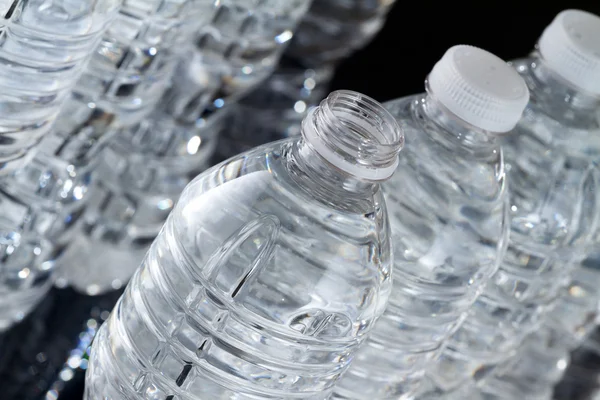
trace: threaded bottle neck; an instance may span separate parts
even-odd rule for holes
[[[396,169],[398,162],[398,154],[404,143],[404,136],[398,124],[394,118],[381,104],[366,96],[352,91],[337,91],[330,94],[318,107],[311,111],[302,123],[302,134],[305,142],[330,164],[350,175],[362,180],[376,182],[388,179]]]

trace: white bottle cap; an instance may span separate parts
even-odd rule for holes
[[[520,119],[529,99],[529,92],[525,82],[513,68],[500,58],[484,50],[472,46],[460,45],[449,49],[442,58],[434,67],[428,78],[428,92],[445,107],[459,118],[480,129],[498,133],[503,133],[512,130]]]
[[[567,10],[558,14],[551,24],[545,29],[538,43],[539,52],[549,68],[573,85],[580,89],[593,95],[600,95],[600,17],[590,13],[578,10]]]

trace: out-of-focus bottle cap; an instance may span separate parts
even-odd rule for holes
[[[600,17],[585,11],[575,10],[565,10],[557,15],[551,24],[546,28],[538,42],[539,52],[548,67],[571,84],[584,91],[596,95],[600,95]]]

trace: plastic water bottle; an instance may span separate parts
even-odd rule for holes
[[[482,285],[496,270],[505,252],[508,239],[508,197],[502,155],[498,135],[510,131],[519,120],[529,98],[527,87],[519,75],[501,59],[483,50],[470,46],[456,46],[449,49],[433,69],[426,82],[427,93],[406,97],[386,103],[386,107],[400,123],[409,144],[395,175],[383,185],[391,221],[394,250],[394,287],[387,310],[337,388],[334,398],[363,400],[410,398],[416,394],[428,367],[439,353],[442,342],[455,328],[482,289]]]
[[[107,25],[116,15],[121,2],[116,0],[104,0],[92,2],[31,0],[23,1],[0,2],[0,12],[3,16],[0,72],[1,102],[0,121],[0,266],[0,332],[24,317],[50,287],[55,249],[50,240],[63,240],[64,228],[70,224],[74,214],[68,205],[79,193],[79,184],[72,171],[63,165],[47,164],[43,158],[31,161],[33,153],[29,151],[51,127],[63,101],[81,73]]]
[[[597,39],[600,29],[599,18],[585,12],[570,10],[559,14],[544,32],[538,44],[538,51],[528,59],[517,61],[514,66],[527,82],[531,95],[531,101],[514,133],[506,137],[503,142],[511,191],[511,231],[509,247],[504,261],[460,328],[450,339],[442,357],[430,375],[442,392],[473,378],[480,379],[513,354],[526,336],[539,328],[546,315],[554,306],[564,286],[568,284],[574,267],[587,255],[593,242],[593,233],[598,227],[598,173],[596,166],[600,156],[600,43]]]
[[[77,237],[69,247],[61,263],[62,277],[77,290],[94,295],[124,286],[142,260],[185,186],[197,175],[211,166],[218,135],[228,114],[228,106],[242,90],[260,82],[291,36],[301,15],[307,8],[308,0],[295,0],[291,2],[222,1],[208,26],[199,31],[196,48],[190,48],[190,56],[183,59],[169,89],[152,115],[140,123],[118,131],[103,150],[102,160],[95,170],[94,181],[89,195],[90,201],[84,213]]]
[[[329,91],[329,85],[338,64],[353,53],[368,43],[379,31],[385,22],[387,14],[396,0],[388,0],[375,2],[362,0],[321,0],[314,1],[273,75],[241,100],[234,108],[231,123],[220,138],[218,152],[222,157],[226,158],[261,144],[300,134],[300,123],[309,110],[319,104]]]
[[[121,1],[117,0],[81,1],[69,0],[2,0],[0,4],[2,42],[0,46],[0,105],[0,176],[21,168],[27,160],[26,154],[50,129],[64,100],[82,72],[107,25],[115,16]]]
[[[94,343],[86,383],[86,399],[115,398],[250,399],[295,399],[326,400],[333,386],[384,309],[391,289],[391,241],[389,223],[380,184],[395,171],[404,136],[393,117],[376,101],[353,91],[334,92],[304,120],[302,137],[271,143],[229,160],[201,174],[185,190],[178,203]]]

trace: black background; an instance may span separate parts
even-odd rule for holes
[[[536,1],[520,0],[495,1],[425,0],[398,0],[389,16],[385,27],[370,45],[355,54],[341,65],[331,89],[352,89],[368,95],[380,101],[384,101],[403,96],[424,91],[423,82],[430,70],[449,47],[459,44],[467,44],[483,48],[506,60],[523,57],[530,53],[543,30],[561,10],[572,8],[581,9],[600,15],[600,0],[574,1],[556,0]]]

